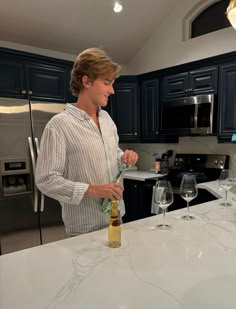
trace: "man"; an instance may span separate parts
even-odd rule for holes
[[[53,117],[46,126],[41,141],[40,151],[37,162],[36,175],[36,182],[39,189],[46,195],[58,200],[62,207],[62,216],[67,234],[72,236],[97,230],[108,226],[109,216],[101,212],[101,198],[120,199],[120,211],[121,217],[125,212],[122,197],[123,185],[112,182],[118,172],[120,162],[125,162],[132,167],[137,161],[138,155],[129,149],[124,152],[118,146],[117,128],[107,112],[100,108],[106,106],[110,95],[114,93],[113,84],[115,79],[119,76],[121,68],[109,58],[105,52],[95,47],[84,51],[78,55],[73,67],[70,85],[72,93],[78,98],[75,105],[67,104],[65,111]]]

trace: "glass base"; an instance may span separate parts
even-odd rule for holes
[[[172,229],[172,226],[167,224],[160,224],[156,226],[157,229],[164,230],[168,230]]]
[[[194,216],[190,215],[185,215],[181,217],[181,219],[190,221],[191,220],[195,220],[196,218]]]
[[[232,204],[228,202],[224,203],[226,202],[223,202],[218,205],[228,207],[232,206]]]

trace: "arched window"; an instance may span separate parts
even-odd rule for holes
[[[227,8],[229,4],[229,0],[200,0],[186,15],[183,20],[183,40],[187,40],[193,38],[222,29],[226,28],[231,26],[231,25],[227,18],[225,13]]]
[[[229,0],[224,0],[214,3],[201,12],[192,22],[191,31],[191,38],[197,37],[205,34],[225,28],[231,26],[225,14],[227,8],[229,4]]]

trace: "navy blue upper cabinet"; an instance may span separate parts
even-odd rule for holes
[[[164,77],[161,84],[161,100],[164,101],[181,97],[190,96],[200,94],[213,94],[217,93],[217,85],[218,69],[217,65],[212,67],[209,67],[176,74],[167,76]]]
[[[72,66],[72,63],[42,56],[9,50],[0,49],[0,96],[20,98],[29,98],[32,100],[38,100],[62,102],[66,102],[69,96],[69,72]]]
[[[26,84],[26,88],[31,100],[50,100],[48,101],[54,100],[60,102],[66,102],[66,73],[65,69],[59,67],[53,66],[48,66],[37,64],[25,64],[26,79],[27,83]]]
[[[159,80],[157,79],[153,79],[151,80],[147,80],[142,82],[141,109],[141,118],[142,116],[141,123],[141,135],[142,141],[146,142],[150,141],[151,142],[155,142],[159,133]]]
[[[190,94],[192,93],[193,95],[202,94],[215,94],[217,93],[218,81],[218,67],[216,66],[214,67],[210,67],[199,70],[190,71],[189,74],[189,84],[190,90],[189,88]]]
[[[23,64],[20,63],[16,61],[4,59],[5,58],[0,58],[0,96],[11,97],[24,98],[24,92],[22,93],[23,90],[25,85],[24,73],[24,69]]]
[[[139,140],[140,135],[139,124],[139,108],[138,91],[138,87],[137,83],[123,83],[117,83],[115,86],[114,104],[116,123],[121,143],[127,141],[131,142],[135,142]]]
[[[65,87],[67,95],[67,102],[70,103],[75,103],[77,101],[77,97],[73,96],[70,90],[70,85],[71,71],[73,63],[70,68],[69,66],[66,73],[66,83]]]
[[[103,107],[103,109],[107,111],[113,120],[115,122],[116,122],[116,118],[115,103],[115,95],[111,95],[109,98],[108,103],[106,107]]]
[[[218,101],[219,107],[218,112],[219,110],[218,116],[219,120],[218,135],[218,140],[221,142],[231,142],[232,134],[236,134],[236,62],[229,62],[231,63],[226,63],[219,66],[219,94]]]
[[[120,141],[121,142],[135,142],[139,141],[140,137],[140,130],[139,109],[138,84],[136,78],[122,76],[115,82],[114,86],[115,94],[110,96],[108,104],[106,108],[104,108],[110,115],[116,124]]]
[[[162,88],[161,95],[162,101],[164,101],[178,97],[182,97],[186,96],[186,91],[188,88],[188,74],[186,71],[185,73],[181,73],[168,76],[164,77],[161,84]]]

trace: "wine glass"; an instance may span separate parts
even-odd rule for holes
[[[189,220],[194,220],[195,218],[195,217],[189,214],[189,205],[190,201],[197,197],[198,193],[198,191],[196,179],[194,175],[190,174],[185,174],[182,179],[180,187],[180,195],[183,199],[187,201],[187,208],[188,214],[181,217],[182,219]]]
[[[228,191],[232,188],[234,184],[234,180],[232,172],[232,170],[228,169],[223,169],[220,174],[219,181],[219,185],[225,192],[224,202],[219,205],[224,206],[226,207],[231,206],[231,202],[230,204],[227,200],[227,195]]]
[[[160,180],[156,182],[154,194],[154,200],[157,205],[163,210],[163,223],[156,226],[157,229],[166,230],[173,228],[171,226],[171,225],[165,223],[165,215],[167,207],[173,203],[173,193],[171,185],[169,181],[165,180]]]
[[[233,176],[233,187],[235,187],[236,185],[236,176]],[[232,200],[236,202],[236,197],[233,197]]]

